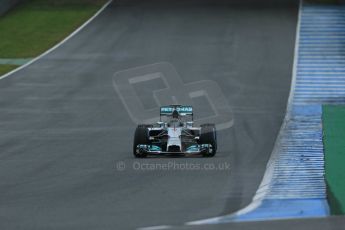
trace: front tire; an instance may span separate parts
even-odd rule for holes
[[[214,157],[217,151],[217,139],[216,128],[214,124],[203,124],[205,125],[201,125],[200,144],[208,144],[212,146],[212,150],[210,152],[204,153],[203,154],[204,157]]]
[[[143,151],[138,151],[137,148],[138,145],[150,145],[150,143],[148,131],[148,125],[138,125],[135,131],[134,137],[133,148],[133,153],[136,158],[143,158],[147,157],[147,153],[146,153]]]

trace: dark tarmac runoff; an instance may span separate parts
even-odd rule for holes
[[[244,207],[249,204],[261,181],[285,112],[291,82],[298,8],[298,1],[217,1],[213,0],[159,1],[128,1],[122,0],[113,2],[94,20],[74,36],[55,50],[32,64],[0,81],[0,229],[132,229],[149,226],[166,225],[181,225],[185,222],[228,214]],[[193,105],[196,122],[215,122],[218,129],[218,152],[214,158],[189,157],[185,158],[158,157],[145,159],[134,159],[132,152],[132,142],[136,124],[148,122],[159,115],[159,104],[176,103]]]

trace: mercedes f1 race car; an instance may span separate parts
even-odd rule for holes
[[[160,121],[155,124],[138,125],[135,131],[133,147],[133,152],[135,157],[142,158],[146,157],[149,155],[180,155],[184,156],[189,155],[200,155],[206,157],[212,157],[216,154],[217,148],[217,138],[216,129],[214,124],[204,124],[199,127],[194,127],[193,122],[193,109],[191,106],[172,105],[168,106],[162,106],[160,109]]]

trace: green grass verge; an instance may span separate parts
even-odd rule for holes
[[[6,14],[0,17],[0,29],[1,33],[0,40],[0,58],[27,58],[37,56],[56,44],[64,38],[78,27],[95,13],[106,0],[31,0],[12,10]]]
[[[0,65],[0,76],[1,76],[6,73],[9,72],[18,67],[19,66],[13,65]]]
[[[329,204],[331,209],[331,213],[336,215],[345,214],[345,106],[330,106],[326,105],[328,106],[323,106],[323,124],[325,155],[325,165],[327,188],[327,192]]]

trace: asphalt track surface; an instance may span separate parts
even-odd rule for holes
[[[53,52],[29,66],[0,81],[0,229],[130,229],[147,226],[162,225],[180,225],[186,222],[231,213],[249,204],[264,174],[265,167],[284,116],[291,80],[297,16],[297,3],[293,1],[273,1],[260,4],[255,1],[190,1],[119,1],[112,4],[83,30]],[[218,133],[219,150],[215,158],[170,158],[134,159],[132,155],[132,139],[136,125],[130,117],[113,86],[114,75],[119,71],[161,62],[172,64],[185,84],[207,79],[216,82],[231,108],[234,125]],[[135,170],[132,164],[139,163],[209,164],[230,163],[230,170]],[[156,82],[145,86],[144,90],[137,92],[146,107],[153,106],[148,95],[161,84]],[[116,170],[116,164],[122,160],[126,167],[123,171]],[[204,102],[198,102],[201,109]]]
[[[222,230],[229,230],[227,229],[236,230],[263,230],[270,229],[289,230],[293,229],[294,230],[343,230],[345,225],[345,218],[341,216],[333,216],[326,218],[320,218],[298,219],[281,220],[269,221],[259,221],[236,223],[232,223],[212,225],[194,226],[184,226],[171,228],[171,229],[182,230],[190,230],[194,229],[203,230],[211,229]]]

